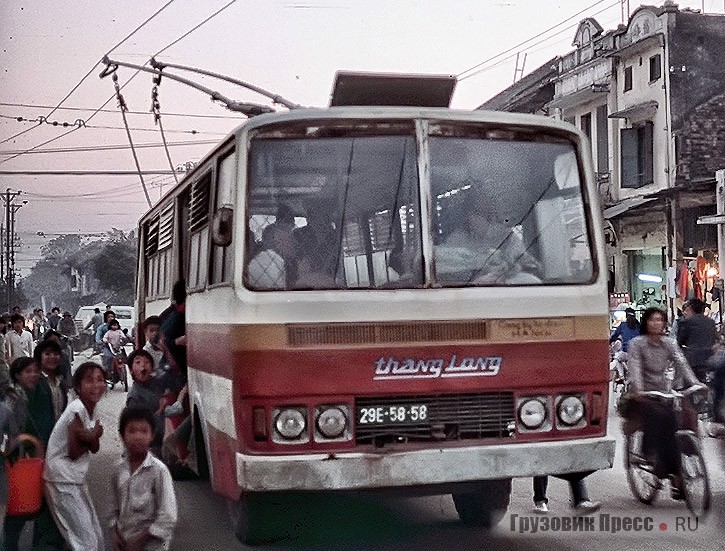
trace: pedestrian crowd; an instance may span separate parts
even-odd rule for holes
[[[106,349],[122,347],[130,341],[110,307],[102,315],[99,308],[84,329],[93,333],[94,352],[101,353],[102,365],[94,361],[84,361],[72,372],[72,342],[78,335],[72,315],[55,307],[47,317],[37,308],[27,321],[18,310],[0,318],[0,449],[7,462],[0,457],[0,551],[17,551],[25,525],[32,522],[32,551],[101,551],[110,548],[116,551],[169,550],[177,517],[177,508],[171,472],[164,462],[184,468],[190,428],[186,378],[184,284],[180,281],[174,289],[175,302],[159,316],[152,316],[143,323],[143,346],[130,353],[128,364],[134,382],[118,420],[118,430],[125,450],[111,474],[110,516],[107,520],[108,542],[89,492],[86,479],[92,455],[98,452],[104,429],[98,414],[98,404],[108,390],[109,378]],[[21,463],[26,456],[43,457],[42,480],[42,497],[34,511],[9,511],[9,486],[16,474],[13,465]]]

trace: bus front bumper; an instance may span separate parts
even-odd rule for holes
[[[414,487],[475,481],[599,470],[612,467],[615,449],[615,439],[603,437],[569,441],[522,443],[468,447],[373,453],[308,454],[278,456],[259,456],[236,454],[237,481],[242,490],[254,492],[294,490],[308,491],[325,490],[355,490]]]

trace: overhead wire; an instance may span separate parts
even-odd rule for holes
[[[136,183],[116,187],[109,190],[103,190],[96,192],[69,194],[71,193],[57,194],[47,194],[28,192],[26,192],[22,195],[35,199],[39,198],[56,199],[66,197],[72,197],[78,199],[100,197],[106,197],[110,194],[122,194],[131,191],[138,192],[138,187]],[[156,183],[154,179],[151,183],[152,184]]]
[[[81,127],[77,126],[68,131],[42,143],[34,146],[33,147],[11,156],[6,158],[7,159],[0,160],[0,164],[7,162],[20,156],[44,146],[65,136],[78,130]]]
[[[166,116],[172,116],[190,118],[226,119],[244,121],[247,117],[236,116],[232,115],[223,115],[201,114],[168,112],[163,114]],[[21,103],[0,102],[0,106],[11,107],[32,108],[43,109],[50,108],[52,106]],[[116,109],[103,109],[97,110],[92,108],[82,107],[58,107],[57,110],[82,111],[97,111],[109,113],[117,113]],[[127,114],[134,115],[140,115],[147,116],[149,112],[143,111],[133,111],[129,110]],[[7,118],[9,116],[0,115]]]
[[[585,13],[595,7],[607,1],[608,0],[600,0],[588,6],[582,10],[558,23],[531,37],[487,59],[472,66],[456,75],[458,80],[461,81],[476,75],[482,71],[475,71],[476,69],[508,53],[515,50],[544,35],[573,19]],[[620,4],[618,1],[608,6],[605,10]]]
[[[238,0],[231,0],[223,6],[218,10],[198,24],[175,40],[173,41],[155,54],[151,57],[156,57],[176,44],[185,38],[212,19],[232,5]]]
[[[164,52],[184,38],[186,37],[236,2],[238,0],[230,0],[230,1],[204,20],[157,52],[153,57],[157,56]],[[59,135],[55,138],[37,146],[30,148],[19,154],[0,161],[0,165],[19,156],[36,149],[63,137],[69,133]],[[97,109],[86,119],[86,123],[91,120],[112,100],[116,97],[115,92]],[[125,83],[120,86],[121,91],[141,72],[138,69]],[[161,8],[162,10],[175,0],[171,0]],[[120,43],[113,47],[114,49],[120,45]],[[28,132],[30,129],[26,129]],[[94,68],[98,65],[97,63]]]
[[[58,154],[96,152],[123,150],[129,149],[128,144],[111,144],[107,145],[82,146],[72,147],[63,147],[46,149],[29,152],[28,154]],[[168,147],[184,147],[204,145],[213,145],[218,143],[218,140],[199,140],[197,141],[188,141],[168,142]],[[147,142],[134,145],[138,149],[162,147],[162,144],[154,142]],[[0,151],[0,155],[13,155],[21,150],[9,150],[7,151]]]
[[[526,52],[530,54],[537,52],[569,40],[568,38],[562,39],[550,44],[547,44],[538,48],[531,50],[530,47],[545,43],[550,40],[578,26],[581,22],[577,22],[564,28],[557,32],[541,40],[535,42],[526,47]],[[518,55],[518,52],[514,52],[507,56],[497,60],[494,64],[483,67],[476,71],[475,74],[477,75],[483,72],[491,70],[504,64]],[[600,10],[590,14],[590,17],[600,14],[610,9],[617,4],[615,3],[604,7]]]
[[[93,72],[101,61],[97,61],[93,66],[58,104],[46,115],[46,119],[50,117],[81,85]],[[134,34],[164,10],[176,0],[170,0],[123,39],[110,49],[107,55],[109,54],[128,39]],[[32,127],[0,141],[1,144],[14,139],[36,128],[37,127]],[[43,142],[45,143],[30,149],[32,150],[42,146],[50,142]],[[66,134],[59,135],[56,139],[62,138]],[[4,161],[0,161],[1,163],[11,159],[7,159]]]
[[[1,118],[13,120],[20,123],[29,122],[54,126],[61,126],[65,128],[75,126],[87,128],[102,129],[124,129],[123,127],[119,127],[104,125],[94,125],[86,124],[86,120],[82,119],[77,119],[72,123],[65,121],[49,120],[42,116],[32,119],[20,116],[13,116],[0,114]],[[225,133],[217,132],[209,132],[193,130],[169,130],[170,133],[188,133],[193,135],[198,134],[225,135]],[[142,131],[156,131],[152,128],[133,128],[133,130]]]
[[[152,204],[143,176],[136,152],[134,148],[131,133],[128,126],[127,118],[125,113],[128,109],[123,98],[118,83],[118,76],[115,71],[112,76],[124,124],[138,173],[149,208],[151,208]],[[202,26],[207,22],[236,2],[238,0],[230,0],[228,3],[198,24],[152,56],[153,59],[180,41]],[[161,134],[168,160],[175,178],[176,177],[173,165],[168,149],[163,131],[161,127]],[[137,75],[139,74],[140,70],[139,68],[126,83],[126,84]],[[155,111],[155,121],[160,122],[160,114]],[[156,99],[154,99],[154,106],[157,104]],[[161,81],[159,76],[158,79],[157,83]],[[94,113],[93,116],[98,113]]]
[[[176,0],[168,0],[165,4],[139,25],[125,37],[109,50],[106,54],[107,56],[157,16]],[[93,72],[100,63],[99,59],[81,80],[59,103],[46,117],[47,118],[51,116],[59,106],[63,104]]]
[[[0,140],[0,144],[2,144],[12,140],[24,134],[33,130],[39,126],[41,125],[40,121],[36,126],[28,128],[5,139],[1,141]]]

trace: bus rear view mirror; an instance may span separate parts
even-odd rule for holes
[[[232,241],[232,229],[233,211],[232,207],[226,205],[218,208],[213,217],[212,224],[212,240],[214,245],[224,247],[229,246]]]

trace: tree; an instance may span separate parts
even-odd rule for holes
[[[97,257],[94,264],[95,274],[101,287],[111,294],[109,301],[114,304],[132,304],[135,296],[136,252],[136,240],[132,237],[125,237],[108,243]]]
[[[40,249],[44,260],[51,262],[55,262],[62,265],[68,257],[80,251],[82,247],[81,236],[77,234],[63,234],[51,240]]]
[[[32,307],[40,307],[43,296],[52,303],[62,304],[66,307],[73,306],[68,303],[74,296],[69,292],[70,284],[70,266],[67,261],[82,249],[81,236],[74,234],[65,234],[52,239],[41,248],[42,259],[38,262],[29,275],[23,279],[23,289]]]

